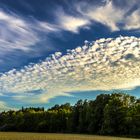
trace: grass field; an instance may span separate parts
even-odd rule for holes
[[[37,133],[21,133],[5,132],[0,132],[0,140],[137,140],[139,139],[127,138],[111,137],[104,136],[100,136],[84,135],[68,134],[53,134]]]

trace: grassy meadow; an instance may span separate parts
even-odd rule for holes
[[[0,140],[136,140],[138,139],[128,138],[124,138],[103,136],[85,135],[69,134],[57,134],[41,133],[26,133],[20,132],[22,133],[14,132],[0,132]]]

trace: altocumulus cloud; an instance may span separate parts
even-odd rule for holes
[[[61,52],[57,52],[50,57],[47,57],[46,60],[39,63],[26,66],[22,69],[18,71],[14,69],[8,72],[2,74],[0,78],[0,92],[3,93],[9,92],[16,94],[15,99],[20,100],[27,102],[34,103],[46,102],[50,99],[59,96],[70,96],[70,92],[76,91],[99,90],[125,89],[130,89],[140,85],[140,38],[133,37],[123,37],[121,36],[116,38],[104,38],[97,40],[94,42],[89,42],[85,41],[85,45],[81,47],[78,47],[72,50],[68,50],[67,54],[63,55]],[[43,91],[39,94],[33,94],[33,91]]]

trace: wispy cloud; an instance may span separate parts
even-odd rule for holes
[[[140,39],[135,37],[120,37],[113,39],[110,38],[106,39],[103,38],[93,43],[94,44],[85,45],[69,51],[66,55],[62,55],[59,51],[54,54],[49,58],[42,62],[37,64],[27,66],[19,71],[14,69],[8,72],[3,74],[0,78],[0,83],[1,93],[8,92],[12,92],[16,94],[16,99],[35,103],[36,102],[45,102],[50,101],[48,100],[57,96],[69,96],[68,92],[76,91],[99,90],[125,89],[133,88],[140,85],[140,79],[139,81],[140,73],[140,58],[139,60],[140,54],[140,50],[138,46],[140,45]],[[42,90],[42,94],[34,94],[31,98],[27,98],[27,94],[36,90]],[[84,42],[87,44],[89,42]]]
[[[60,11],[58,12],[57,10],[57,15],[59,15],[59,17],[57,17],[58,23],[57,23],[60,29],[61,27],[61,30],[66,30],[74,33],[78,33],[80,29],[80,28],[84,28],[90,24],[89,20],[85,18],[73,16],[74,15],[69,15],[65,13],[63,12],[65,11]]]
[[[76,4],[75,9],[83,16],[91,22],[91,20],[98,22],[108,27],[111,31],[115,31],[122,30],[122,29],[127,30],[140,29],[139,23],[140,19],[140,7],[136,0],[129,2],[132,4],[123,5],[122,6],[120,2],[120,7],[115,5],[113,1],[112,0],[108,0],[103,2],[105,3],[101,5],[92,6],[94,5],[90,6],[88,3],[84,2],[83,2]],[[133,9],[136,4],[138,5],[136,10]],[[125,2],[128,3],[128,2],[129,1]]]
[[[113,5],[111,1],[109,3],[108,1],[105,5],[101,6],[98,7],[93,10],[94,9],[90,9],[86,14],[90,19],[94,20],[103,24],[107,26],[113,31],[119,30],[119,27],[117,27],[117,23],[121,22],[122,18],[123,20],[124,15],[124,11],[121,9],[119,9],[114,6]]]
[[[16,108],[9,107],[6,102],[2,101],[0,101],[0,111],[7,111],[11,109],[16,110]]]
[[[32,57],[38,57],[42,55],[42,51],[48,51],[55,50],[55,46],[53,46],[50,40],[49,35],[51,33],[56,33],[60,30],[59,29],[56,25],[53,25],[46,21],[47,22],[40,21],[36,19],[33,17],[31,18],[23,16],[17,13],[13,13],[12,11],[7,12],[1,9],[0,10],[0,63],[2,68],[0,69],[3,69],[3,67],[7,67],[7,65],[9,66],[13,64],[17,65],[18,63],[22,63],[23,60],[19,61],[16,60],[19,59],[20,59],[21,55],[27,59],[31,58]],[[40,46],[42,45],[43,47]],[[33,54],[35,55],[30,55]]]
[[[47,22],[40,21],[32,17],[33,18],[24,17],[18,14],[11,12],[9,12],[9,13],[2,10],[0,10],[0,29],[1,27],[0,36],[0,53],[1,55],[5,55],[5,54],[17,51],[17,50],[26,53],[34,51],[40,52],[38,51],[39,47],[35,49],[33,48],[37,45],[35,44],[42,42],[42,36],[40,36],[40,34],[43,35],[43,34],[45,35],[45,39],[47,43],[47,47],[49,47],[49,45],[51,49],[52,46],[47,35],[50,33],[58,32],[59,31],[59,27],[56,25],[51,24],[46,21]]]
[[[60,31],[60,30],[59,26],[55,25],[56,24],[52,24],[45,22],[41,22],[37,21],[38,29],[39,30],[43,31],[44,32],[48,31],[49,32],[56,32]]]
[[[1,9],[0,14],[0,26],[1,30],[0,35],[0,52],[2,53],[11,51],[16,50],[29,51],[31,46],[35,44],[39,41],[39,39],[37,35],[33,30],[31,25],[23,19],[17,15],[13,14],[10,14],[3,12]]]
[[[127,17],[125,21],[126,21],[126,24],[124,28],[125,29],[129,30],[134,29],[139,29],[140,31],[140,9],[137,10],[132,13],[131,14],[131,15]]]

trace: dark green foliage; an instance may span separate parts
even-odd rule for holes
[[[110,135],[121,135],[140,136],[140,99],[137,99],[133,96],[127,94],[119,93],[114,93],[112,94],[104,94],[98,95],[96,99],[91,101],[83,100],[85,101],[79,100],[73,107],[68,103],[61,105],[56,105],[46,111],[42,108],[23,108],[18,111],[9,111],[0,113],[0,131],[17,131],[40,132],[47,132],[70,133],[80,133]]]

